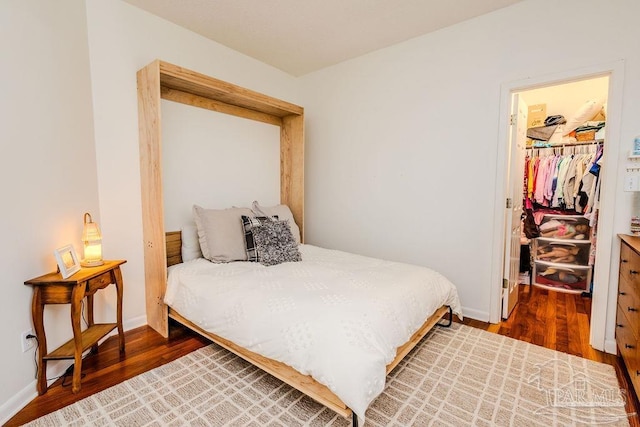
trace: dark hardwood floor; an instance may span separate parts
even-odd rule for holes
[[[589,319],[591,308],[591,298],[545,290],[540,288],[520,285],[520,300],[509,320],[498,324],[491,324],[471,319],[464,319],[464,324],[549,348],[609,364],[615,367],[621,386],[627,393],[627,410],[631,426],[640,427],[640,420],[637,415],[638,401],[631,388],[629,380],[618,357],[595,350],[589,346]],[[169,339],[165,339],[150,328],[146,326],[126,332],[126,351],[124,355],[118,354],[117,337],[108,338],[100,347],[98,353],[87,356],[83,364],[82,388],[79,393],[73,395],[70,385],[70,378],[57,380],[44,395],[37,397],[11,419],[5,426],[18,426],[149,370],[180,357],[203,346],[207,345],[208,341],[187,329],[179,326],[172,327]]]

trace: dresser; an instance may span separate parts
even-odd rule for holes
[[[619,235],[621,242],[616,324],[616,341],[621,355],[636,393],[640,393],[640,270],[640,237],[624,235]]]

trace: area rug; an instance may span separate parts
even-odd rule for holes
[[[569,355],[463,325],[454,324],[449,328],[434,328],[389,376],[385,390],[372,404],[366,414],[366,427],[397,426],[490,426],[629,425],[624,406],[626,396],[619,386],[612,366]],[[31,426],[252,426],[349,426],[351,422],[220,347],[213,344],[34,421]]]

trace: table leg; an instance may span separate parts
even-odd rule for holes
[[[80,390],[81,384],[82,354],[82,334],[80,321],[81,319],[81,313],[82,301],[85,295],[86,282],[82,282],[75,285],[72,292],[71,311],[71,320],[73,332],[75,348],[74,359],[74,365],[72,385],[72,392],[76,393]]]
[[[122,273],[119,266],[114,269],[114,280],[117,292],[117,326],[119,338],[119,348],[121,353],[123,353],[125,349],[125,344],[123,327],[122,316],[123,287]]]
[[[38,347],[37,352],[37,391],[40,396],[45,393],[47,389],[46,373],[47,371],[47,362],[44,358],[47,352],[47,343],[44,328],[43,317],[44,305],[42,302],[42,294],[40,288],[36,286],[33,291],[32,304],[32,317],[35,334],[37,338]]]
[[[87,327],[89,328],[94,325],[94,295],[93,293],[86,296],[87,300],[87,310],[86,314],[87,318]],[[96,342],[91,348],[91,353],[98,353],[98,343]]]

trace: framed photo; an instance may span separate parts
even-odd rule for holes
[[[54,252],[61,275],[65,279],[69,277],[75,273],[80,270],[80,263],[78,259],[77,255],[72,245],[70,244],[63,247],[56,249]]]

